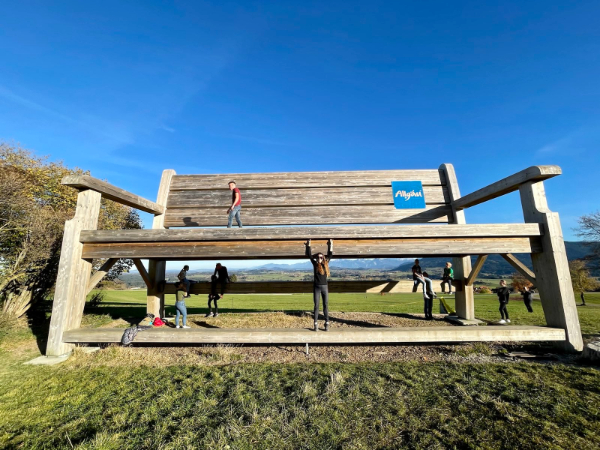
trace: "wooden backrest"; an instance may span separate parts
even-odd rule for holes
[[[254,226],[277,225],[314,225],[448,222],[448,217],[451,213],[444,170],[410,170],[274,173],[205,175],[174,175],[171,181],[164,227],[207,227],[227,225],[226,209],[231,205],[231,192],[228,188],[228,181],[235,180],[242,196],[242,220],[244,225]],[[426,209],[395,209],[391,185],[392,181],[422,181],[426,205]]]

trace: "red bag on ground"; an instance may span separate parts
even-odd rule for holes
[[[158,317],[154,319],[153,326],[157,327],[165,325],[165,323]]]

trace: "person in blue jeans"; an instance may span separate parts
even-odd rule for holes
[[[185,283],[181,282],[176,285],[176,301],[175,305],[176,309],[176,318],[175,322],[176,328],[180,328],[179,321],[180,315],[182,315],[182,328],[191,328],[186,325],[187,319],[187,309],[185,303],[186,291],[186,287]]]
[[[227,229],[232,227],[233,220],[234,216],[239,228],[243,228],[243,227],[240,215],[241,209],[241,195],[240,191],[236,186],[236,182],[232,180],[228,183],[229,187],[232,192],[232,205],[227,209],[228,217],[228,222]]]

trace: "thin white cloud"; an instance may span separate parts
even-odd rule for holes
[[[589,151],[596,152],[600,144],[600,123],[595,124],[582,127],[555,141],[543,146],[536,151],[536,156],[563,154],[570,154],[585,153]]]

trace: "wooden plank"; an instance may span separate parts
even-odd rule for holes
[[[536,285],[535,274],[524,264],[516,257],[510,253],[508,254],[501,254],[500,256],[504,259],[514,268],[533,284]]]
[[[164,295],[156,288],[165,280],[166,266],[165,260],[150,260],[148,266],[149,286],[147,290],[147,312],[153,314],[158,317],[164,317]],[[157,196],[157,205],[166,206],[172,180],[175,175],[175,171],[171,169],[163,170]],[[152,228],[155,230],[165,230],[165,213],[159,215],[155,215]]]
[[[544,224],[545,232],[541,239],[543,253],[532,255],[532,261],[538,288],[547,324],[551,326],[561,328],[566,331],[566,342],[564,348],[569,351],[583,351],[583,342],[576,304],[574,296],[560,221],[558,213],[550,211],[547,204],[543,182],[534,183],[530,182],[520,186],[520,193],[525,221]]]
[[[229,180],[235,180],[240,190],[253,189],[294,188],[308,188],[313,187],[317,188],[351,186],[389,186],[392,181],[422,181],[423,185],[445,185],[445,180],[443,176],[438,170],[369,170],[365,171],[335,171],[313,172],[267,173],[233,174],[179,175],[174,177],[170,190],[207,189],[216,189],[227,187]]]
[[[101,202],[101,194],[92,190],[85,190],[78,194],[77,205],[73,219],[67,220],[65,225],[53,304],[46,352],[46,356],[58,356],[71,352],[72,346],[63,343],[63,335],[65,331],[80,327],[91,271],[91,261],[82,258],[82,252],[84,245],[80,243],[80,232],[84,229],[95,229],[97,225]]]
[[[272,282],[239,282],[227,284],[226,295],[233,294],[253,294],[257,293],[268,294],[313,293],[313,281],[274,281]],[[387,286],[391,282],[382,280],[336,281],[329,281],[329,293],[365,293],[378,286]],[[209,294],[211,287],[210,281],[202,281],[191,285],[190,294]],[[165,285],[164,294],[175,294],[175,283],[169,283]],[[207,273],[207,278],[211,275]]]
[[[367,205],[365,206],[341,206],[337,207],[325,206],[303,207],[242,208],[241,214],[244,226],[293,225],[338,224],[388,223],[411,223],[448,222],[447,216],[451,211],[449,206],[435,206],[424,209],[396,209],[392,206],[386,205]],[[196,209],[175,208],[166,210],[165,227],[187,227],[204,226],[208,227],[226,225],[227,219],[226,209]]]
[[[87,290],[86,295],[90,293],[104,277],[109,272],[112,267],[118,260],[118,258],[109,258],[91,277],[86,290]]]
[[[334,206],[345,205],[364,205],[368,204],[393,205],[394,201],[391,185],[384,187],[349,187],[327,188],[287,189],[264,189],[242,190],[242,207],[267,207],[287,205],[304,206],[330,205]],[[231,191],[225,188],[218,190],[196,190],[174,191],[170,193],[167,205],[168,208],[227,208],[231,203]],[[427,205],[449,204],[447,189],[441,186],[425,186],[423,190],[425,199]]]
[[[209,260],[232,259],[304,259],[304,240],[297,241],[252,241],[236,242],[234,246],[229,242],[214,241],[188,242],[84,244],[83,254],[84,258],[106,258],[110,257],[129,258],[153,258],[169,260],[189,260],[194,259]],[[468,254],[529,253],[540,251],[539,238],[457,238],[453,239],[430,239],[336,240],[334,258],[416,257],[430,255],[447,256]],[[326,240],[313,241],[313,248],[326,251]]]
[[[454,269],[455,305],[457,314],[461,318],[469,320],[475,318],[474,314],[474,296],[473,287],[466,284],[467,275],[471,273],[472,269],[470,256],[455,256],[452,261]],[[457,179],[454,168],[451,164],[443,164],[439,169],[444,171],[448,185],[448,190],[452,207],[452,214],[449,223],[462,225],[466,224],[466,219],[463,211],[457,210],[454,205],[461,197]]]
[[[485,262],[488,256],[486,255],[479,255],[471,272],[466,279],[465,285],[468,286],[472,286],[474,282]]]
[[[554,165],[547,165],[543,166],[532,166],[526,169],[487,186],[456,200],[452,205],[459,210],[471,207],[489,200],[506,194],[518,190],[522,184],[532,181],[539,181],[554,177],[562,173],[561,167]]]
[[[556,328],[529,326],[488,326],[482,327],[449,326],[397,327],[379,327],[340,329],[332,328],[327,332],[315,332],[308,329],[264,328],[246,329],[206,328],[177,329],[168,327],[154,328],[139,332],[133,344],[256,344],[269,345],[292,344],[343,344],[347,345],[385,343],[391,344],[444,342],[448,343],[492,341],[561,341],[565,339],[564,329]],[[70,343],[119,343],[124,330],[117,328],[76,329],[65,333],[64,340]]]
[[[286,227],[246,228],[233,230],[222,228],[172,229],[168,230],[101,230],[81,231],[81,242],[88,243],[131,242],[226,241],[276,240],[323,239],[355,239],[364,238],[375,239],[398,238],[438,238],[443,239],[461,237],[475,238],[480,237],[538,237],[542,233],[538,224],[496,224],[458,225],[409,225],[355,226]]]
[[[87,175],[70,175],[62,178],[62,184],[81,190],[91,189],[102,194],[103,197],[114,201],[140,210],[146,212],[154,214],[162,214],[165,210],[164,206],[159,205],[151,201],[114,186],[106,182]]]
[[[140,275],[148,288],[152,288],[153,284],[151,280],[149,275],[140,259],[134,258],[133,261]]]

